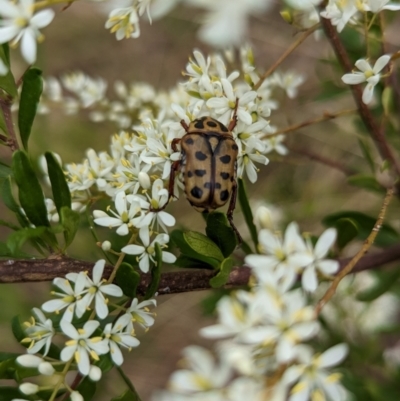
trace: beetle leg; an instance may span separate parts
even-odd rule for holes
[[[228,129],[231,133],[232,131],[235,127],[237,123],[237,112],[239,100],[240,99],[236,98],[236,102],[233,115],[228,128]],[[181,123],[182,125],[182,120]]]
[[[178,171],[181,164],[181,160],[176,160],[178,161],[173,162],[171,166],[170,174],[168,191],[169,193],[169,201],[173,196],[174,198],[174,188],[176,172]],[[166,206],[168,203],[165,205]]]
[[[178,150],[177,145],[181,140],[181,138],[174,138],[171,143],[171,147],[174,152],[177,152]]]
[[[233,222],[233,212],[235,208],[236,204],[237,192],[237,182],[234,183],[236,184],[232,187],[232,191],[229,205],[227,213],[227,218],[229,222],[231,227],[235,233],[237,237],[238,241],[238,245],[240,245],[243,241],[241,236],[239,232]]]
[[[187,134],[189,130],[189,127],[183,119],[180,121],[181,126],[184,128],[184,129]]]

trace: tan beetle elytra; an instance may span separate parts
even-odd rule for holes
[[[238,99],[237,101],[232,118],[228,127],[212,117],[202,117],[194,120],[188,125],[181,119],[181,123],[186,133],[183,137],[174,139],[171,144],[173,151],[179,151],[177,146],[180,142],[181,150],[181,158],[172,164],[169,185],[169,197],[173,196],[175,177],[177,170],[182,172],[185,194],[190,204],[199,212],[209,212],[225,205],[230,198],[227,214],[228,221],[238,237],[239,243],[243,241],[233,222],[233,213],[236,204],[237,186],[236,175],[237,165],[238,147],[233,137],[232,132],[237,122],[237,115]]]

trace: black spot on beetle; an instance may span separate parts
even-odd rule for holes
[[[196,169],[195,171],[195,175],[199,177],[203,177],[206,173],[206,170],[204,170]]]
[[[209,189],[211,188],[211,182],[207,182],[204,184],[204,188]]]
[[[200,151],[197,151],[195,154],[196,159],[202,161],[206,160],[207,159],[207,155]]]
[[[215,188],[217,189],[221,189],[221,184],[219,183],[215,183]]]
[[[238,146],[235,144],[233,145],[232,146],[233,151],[234,150],[238,150]]]
[[[229,132],[227,127],[223,124],[219,122],[218,121],[220,128],[220,130],[224,132]]]
[[[188,171],[187,174],[187,175],[189,178],[193,176],[193,172],[192,171]]]
[[[204,124],[203,121],[199,120],[195,120],[194,125],[194,127],[198,129],[202,129],[204,128]]]
[[[200,118],[202,119],[200,120],[204,121],[208,119],[210,117],[204,116]]]
[[[229,173],[225,172],[221,172],[220,175],[224,180],[229,179],[230,175]]]
[[[225,201],[228,200],[229,196],[229,192],[228,190],[225,190],[221,191],[220,195],[220,199],[221,201]]]
[[[194,142],[195,141],[191,138],[187,138],[186,140],[185,138],[185,143],[189,145],[192,145]]]
[[[201,198],[203,194],[203,190],[196,186],[192,188],[191,193],[191,194],[194,198],[201,199]]]
[[[208,121],[207,124],[209,127],[217,127],[218,124],[216,122],[212,121]]]
[[[227,164],[230,163],[231,159],[231,156],[229,155],[226,155],[222,156],[219,158],[220,160],[223,164]]]

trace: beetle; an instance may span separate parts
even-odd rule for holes
[[[179,143],[181,150],[181,158],[172,164],[169,183],[169,197],[173,198],[175,178],[177,171],[182,173],[185,194],[190,204],[199,212],[210,212],[225,205],[230,198],[227,214],[227,218],[240,243],[242,239],[233,222],[233,213],[236,204],[237,190],[237,182],[236,178],[238,147],[233,137],[232,132],[237,123],[237,115],[238,99],[237,99],[233,115],[228,127],[217,120],[208,116],[193,120],[188,126],[183,119],[180,123],[186,132],[182,138],[175,138],[171,144],[173,151],[177,152]]]

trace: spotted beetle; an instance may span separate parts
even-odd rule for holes
[[[232,118],[228,127],[212,117],[203,117],[196,119],[187,125],[184,120],[179,121],[187,133],[181,138],[175,138],[172,142],[171,146],[174,151],[179,151],[177,146],[180,142],[181,152],[181,158],[174,162],[171,167],[169,186],[169,197],[173,197],[175,177],[177,171],[182,172],[185,194],[190,204],[199,212],[209,212],[225,205],[230,198],[227,214],[228,220],[240,243],[242,239],[233,222],[233,213],[236,204],[237,188],[236,176],[238,147],[232,135],[232,131],[237,124],[237,115],[238,99],[237,101]]]

